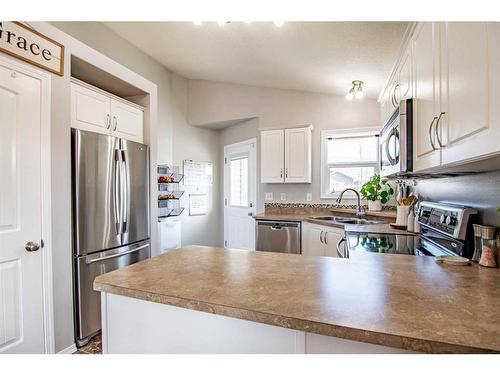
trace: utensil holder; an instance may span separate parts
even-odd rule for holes
[[[408,222],[408,218],[410,207],[411,206],[397,206],[397,210],[396,225],[407,226]]]

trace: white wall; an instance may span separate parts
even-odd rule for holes
[[[189,118],[191,123],[199,125],[221,122],[233,119],[254,118],[221,131],[221,146],[259,136],[258,128],[288,127],[300,124],[314,124],[312,154],[313,172],[311,184],[258,184],[258,210],[263,210],[265,192],[273,192],[275,201],[280,201],[280,193],[287,193],[287,202],[304,202],[308,192],[312,192],[313,202],[331,203],[331,200],[320,200],[320,135],[322,130],[337,129],[358,129],[364,127],[380,127],[380,109],[376,100],[370,99],[347,101],[344,96],[322,94],[289,90],[264,88],[200,80],[189,80]],[[260,160],[260,149],[258,155]]]
[[[216,161],[220,155],[217,131],[189,127],[186,122],[187,112],[186,99],[179,101],[179,97],[186,98],[186,91],[181,84],[175,83],[183,79],[175,77],[164,67],[113,32],[101,23],[91,22],[55,22],[51,24],[64,32],[48,33],[52,37],[66,45],[66,69],[64,78],[52,75],[52,143],[53,249],[55,340],[56,352],[66,348],[74,343],[73,312],[71,235],[70,121],[69,96],[70,55],[74,50],[74,42],[70,35],[156,84],[158,88],[158,117],[155,142],[154,152],[158,154],[158,160],[165,162],[172,163],[174,148],[172,142],[174,138],[184,152],[183,157],[195,159],[199,157]],[[199,224],[204,220],[193,219],[198,225],[188,225],[191,218],[187,218],[183,229],[184,243],[221,243],[219,223],[214,217],[217,211],[213,211],[212,215],[205,217],[205,223]],[[207,144],[202,153],[195,153],[199,148],[199,139],[208,140]],[[218,193],[214,198],[213,206],[219,209],[220,203]],[[178,136],[172,134],[176,128]],[[212,190],[218,191],[217,184]],[[47,24],[47,30],[52,29]],[[189,130],[183,129],[185,125]]]
[[[374,101],[368,100],[349,103],[340,97],[287,90],[278,90],[203,81],[189,81],[174,74],[100,23],[90,22],[62,23],[56,22],[52,24],[65,33],[60,32],[40,22],[35,25],[66,46],[66,72],[64,77],[52,76],[52,162],[53,204],[52,208],[55,336],[56,352],[71,345],[74,339],[73,326],[72,262],[71,247],[71,210],[69,84],[70,55],[76,48],[75,41],[68,34],[156,84],[158,88],[158,117],[155,141],[159,160],[180,165],[184,159],[214,162],[214,186],[206,191],[212,198],[210,213],[206,216],[188,217],[186,212],[183,216],[183,243],[222,244],[220,171],[223,145],[254,137],[258,127],[286,126],[302,123],[313,123],[315,127],[313,157],[314,166],[318,166],[319,134],[320,129],[354,127],[378,125],[378,107]],[[302,200],[306,190],[312,189],[316,200],[319,195],[319,174],[315,172],[312,185],[264,185],[259,193],[260,199],[265,191],[286,192],[290,195],[290,200]],[[257,118],[223,131],[190,126],[252,117]],[[187,194],[183,203],[187,204]]]
[[[172,73],[171,86],[171,107],[173,123],[173,165],[182,166],[184,160],[211,162],[214,168],[213,186],[199,188],[183,186],[185,192],[181,200],[181,205],[186,208],[181,217],[182,225],[182,245],[189,245],[193,244],[218,246],[222,246],[221,217],[221,202],[219,178],[222,156],[219,140],[220,134],[216,130],[193,127],[187,121],[188,95],[188,80]],[[208,215],[196,216],[189,216],[189,193],[203,193],[208,195]]]

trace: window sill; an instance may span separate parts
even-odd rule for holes
[[[340,195],[340,193],[335,193],[331,194],[327,194],[329,195],[322,194],[320,197],[320,199],[324,200],[328,199],[333,200],[337,199]],[[357,195],[350,191],[349,191],[345,193],[344,194],[342,198],[342,199],[353,200],[357,200]],[[361,198],[362,200],[364,199],[362,198]]]

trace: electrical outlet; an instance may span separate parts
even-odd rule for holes
[[[308,202],[312,201],[312,193],[308,192],[306,195],[306,201]]]
[[[286,193],[281,193],[281,197],[280,195],[281,201],[286,201],[287,197],[286,199]]]
[[[268,201],[272,201],[274,199],[273,196],[273,192],[266,192],[265,195],[265,200]]]

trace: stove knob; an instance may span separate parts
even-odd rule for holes
[[[445,223],[446,217],[443,213],[440,217],[440,223]]]
[[[446,219],[446,224],[449,225],[455,225],[456,223],[456,219],[451,217],[452,216],[448,216]]]

